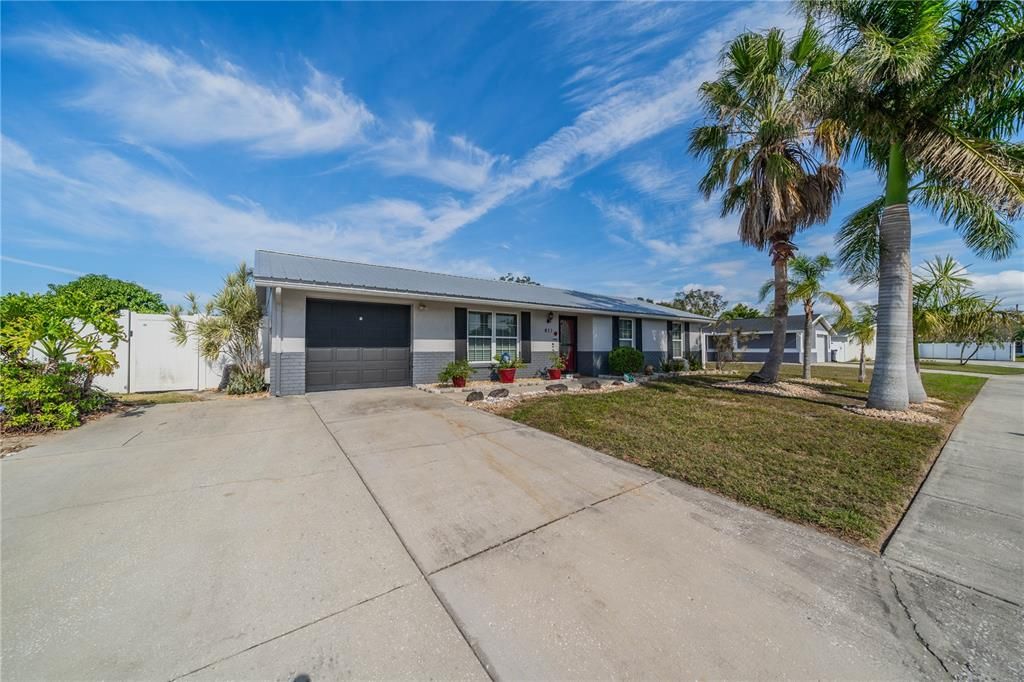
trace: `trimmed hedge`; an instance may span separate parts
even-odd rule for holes
[[[644,365],[644,356],[642,352],[632,347],[620,347],[612,350],[609,355],[609,367],[612,374],[618,374],[633,373],[641,371]]]

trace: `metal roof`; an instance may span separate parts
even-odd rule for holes
[[[737,319],[722,323],[723,327],[727,323],[732,330],[756,332],[772,332],[774,317],[759,317],[757,318]],[[789,315],[787,319],[787,332],[796,331],[803,331],[805,323],[805,315]],[[823,315],[816,315],[814,325],[821,325],[831,333],[834,329]]]
[[[383,292],[521,304],[614,314],[676,318],[683,320],[708,321],[706,317],[638,300],[542,286],[445,274],[268,251],[256,250],[254,277],[258,284],[299,285],[303,284]]]

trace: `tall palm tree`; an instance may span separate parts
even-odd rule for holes
[[[787,263],[796,249],[792,240],[797,231],[827,220],[842,186],[843,173],[835,163],[841,148],[831,136],[816,130],[815,119],[803,102],[832,79],[833,52],[821,42],[819,34],[809,22],[797,39],[788,45],[781,30],[741,34],[726,47],[718,79],[703,83],[699,93],[709,122],[692,130],[689,149],[697,157],[708,162],[708,169],[698,185],[706,200],[722,191],[722,215],[740,213],[738,232],[741,242],[770,253],[774,270],[773,338],[768,356],[762,368],[748,377],[748,381],[771,383],[777,381],[783,357],[788,311]]]
[[[830,303],[838,309],[837,326],[843,326],[852,319],[852,313],[844,298],[839,294],[825,289],[824,278],[834,266],[833,262],[826,253],[813,258],[802,256],[796,256],[789,261],[790,274],[788,288],[789,302],[802,302],[804,314],[803,364],[803,379],[811,379],[811,356],[815,343],[814,321],[815,317],[814,306],[816,302]],[[774,286],[774,281],[768,280],[760,290],[761,301]]]
[[[938,213],[958,231],[975,254],[992,258],[1006,258],[1016,246],[1017,236],[1009,222],[1024,214],[1024,145],[1010,141],[1024,121],[1024,6],[1017,0],[996,0],[973,3],[936,0],[900,2],[873,0],[799,0],[810,15],[824,21],[845,53],[836,70],[848,75],[847,87],[830,90],[828,127],[853,141],[851,152],[862,156],[885,180],[884,195],[852,216],[841,231],[842,261],[853,270],[866,259],[877,263],[879,293],[877,354],[868,403],[873,408],[904,410],[911,400],[924,400],[924,392],[912,367],[912,285],[910,259],[911,228],[909,206],[911,201]]]

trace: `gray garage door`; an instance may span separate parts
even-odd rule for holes
[[[306,313],[306,391],[410,385],[410,366],[410,310],[408,306],[308,299]]]

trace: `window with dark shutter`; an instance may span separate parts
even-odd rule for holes
[[[520,357],[524,363],[528,363],[532,361],[531,324],[531,313],[523,310],[520,314]]]

